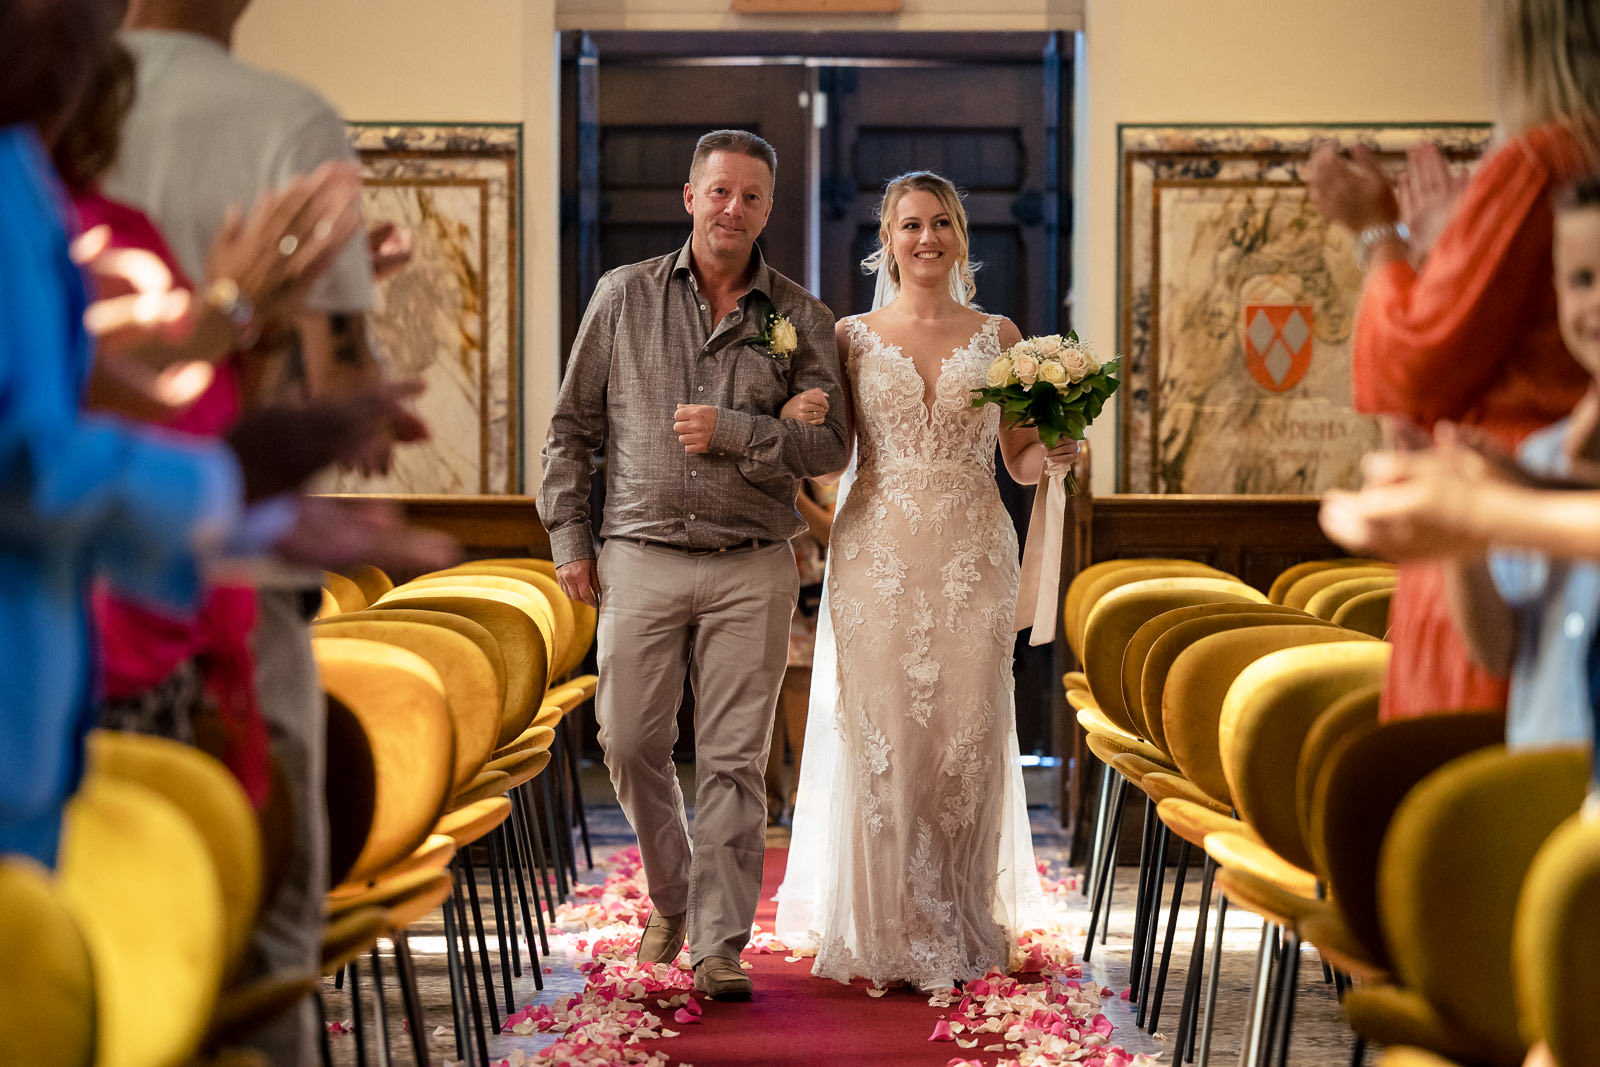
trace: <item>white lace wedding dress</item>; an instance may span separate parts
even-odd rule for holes
[[[994,406],[970,407],[970,396],[999,352],[998,317],[991,316],[941,366],[931,411],[924,401],[924,384],[911,359],[857,318],[845,320],[850,342],[846,368],[857,408],[857,471],[833,522],[827,592],[837,655],[837,693],[821,632],[789,866],[779,897],[777,933],[792,944],[810,941],[818,948],[814,973],[845,982],[858,975],[881,985],[901,979],[928,989],[1007,967],[1016,932],[1043,910],[1021,783],[1014,718],[1013,623],[1019,572],[1017,537],[997,491],[994,464],[1000,412]]]

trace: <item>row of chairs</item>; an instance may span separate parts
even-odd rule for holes
[[[458,1056],[487,1063],[487,1031],[501,1024],[473,846],[486,853],[504,1011],[514,1012],[513,978],[523,975],[522,943],[535,986],[543,988],[539,952],[549,953],[546,923],[578,877],[574,829],[588,857],[588,833],[577,776],[578,710],[595,692],[596,677],[576,674],[594,640],[594,610],[563,595],[547,559],[477,560],[395,586],[373,567],[326,577],[322,610],[313,628],[313,645],[329,704],[329,794],[334,886],[329,896],[330,931],[338,930],[338,950],[325,952],[324,969],[350,981],[359,1057],[364,1057],[359,958],[371,960],[382,1040],[387,1041],[378,936],[391,939],[417,1062],[427,1062],[426,1027],[421,1018],[404,927],[442,904]]]
[[[1600,881],[1600,830],[1575,816],[1587,782],[1587,754],[1573,750],[1507,753],[1499,713],[1446,715],[1379,724],[1376,710],[1389,650],[1381,640],[1386,614],[1371,606],[1393,591],[1393,572],[1372,560],[1305,563],[1283,573],[1265,596],[1225,575],[1187,561],[1119,561],[1085,569],[1068,592],[1067,634],[1085,669],[1065,676],[1068,698],[1106,770],[1094,857],[1089,956],[1110,889],[1123,799],[1132,788],[1147,796],[1132,963],[1136,1020],[1155,1032],[1190,849],[1205,854],[1199,913],[1179,1022],[1178,1059],[1208,1062],[1224,919],[1230,905],[1262,916],[1263,932],[1240,1063],[1288,1063],[1301,943],[1311,943],[1333,972],[1361,1061],[1367,1039],[1390,1047],[1385,1063],[1521,1063],[1530,1045],[1545,1040],[1565,1067],[1600,1062],[1594,1028],[1575,1024],[1572,1000],[1600,976],[1560,930],[1586,926]],[[1178,836],[1177,877],[1158,971],[1154,951],[1169,835]],[[1209,968],[1203,966],[1213,885],[1221,890]],[[1517,974],[1518,1011],[1506,1010],[1506,975]]]

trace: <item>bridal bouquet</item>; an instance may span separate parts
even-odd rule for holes
[[[1119,357],[1103,362],[1071,331],[1067,336],[1049,335],[1025,339],[1007,349],[987,370],[987,386],[973,391],[972,405],[997,404],[1007,425],[1036,427],[1044,447],[1054,448],[1064,436],[1082,440],[1089,424],[1099,415],[1107,398],[1117,390]],[[1069,494],[1076,488],[1069,484]]]

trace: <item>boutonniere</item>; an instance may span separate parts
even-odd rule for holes
[[[775,307],[769,304],[759,320],[762,324],[760,332],[748,339],[746,343],[759,348],[776,360],[786,361],[798,346],[797,332],[791,320],[777,311]]]

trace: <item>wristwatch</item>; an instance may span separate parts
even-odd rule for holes
[[[1355,254],[1358,265],[1363,271],[1367,269],[1372,252],[1378,244],[1387,239],[1396,239],[1405,244],[1409,243],[1410,234],[1409,227],[1402,221],[1392,220],[1364,227],[1357,236]]]
[[[209,282],[203,293],[204,302],[224,316],[234,328],[237,347],[242,350],[253,347],[260,333],[255,322],[255,311],[253,303],[233,279],[224,277]]]

